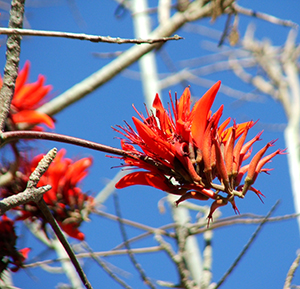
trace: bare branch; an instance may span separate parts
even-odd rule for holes
[[[48,152],[39,163],[35,170],[31,174],[28,181],[26,190],[24,192],[11,196],[0,201],[0,215],[2,215],[8,210],[31,201],[38,202],[42,198],[43,194],[51,189],[51,185],[48,185],[38,188],[35,187],[39,181],[41,177],[46,171],[55,157],[57,152],[57,148],[54,148]]]
[[[86,242],[84,242],[83,245],[86,250],[88,250],[91,257],[97,264],[99,264],[108,275],[123,287],[127,289],[131,289],[133,288],[128,285],[115,274],[112,271],[103,260],[94,254],[93,250],[90,248]]]
[[[151,288],[154,289],[156,288],[152,283],[148,277],[146,275],[143,269],[139,263],[137,261],[132,251],[128,242],[127,234],[125,230],[124,225],[122,221],[122,218],[120,209],[118,201],[117,195],[115,192],[114,197],[114,202],[116,210],[116,213],[118,217],[120,228],[123,239],[125,246],[128,251],[128,255],[132,263],[139,273],[142,279],[145,283],[147,285]]]
[[[10,105],[12,98],[14,94],[15,86],[15,82],[18,74],[18,70],[20,50],[21,37],[18,35],[12,35],[8,37],[6,45],[7,48],[6,53],[6,62],[4,71],[3,82],[0,93],[0,131],[3,131],[6,118],[10,110]],[[12,0],[11,7],[9,25],[10,28],[22,28],[23,24],[24,6],[25,0]]]
[[[277,201],[266,216],[259,225],[256,230],[246,244],[243,249],[230,267],[221,279],[216,285],[214,288],[215,289],[219,288],[230,274],[237,265],[255,239],[265,223],[266,223],[271,214],[272,214],[278,205],[279,203],[279,201]]]
[[[233,3],[231,7],[238,13],[253,17],[261,19],[274,24],[279,25],[295,28],[297,29],[299,27],[298,24],[295,23],[289,20],[286,20],[278,18],[272,15],[260,12],[254,11],[255,10],[245,8],[240,6],[235,2],[236,3]]]
[[[295,272],[299,265],[300,257],[300,253],[299,253],[294,261],[291,266],[287,274],[285,282],[283,289],[290,289],[291,287],[291,283],[294,276]]]
[[[93,252],[93,255],[97,257],[105,257],[110,256],[123,255],[128,254],[128,250],[126,249],[122,249],[124,250],[114,250],[99,252]],[[59,262],[69,260],[69,258],[56,258],[58,259],[47,260],[35,262],[27,264],[24,265],[24,268],[32,268],[44,265],[45,264],[50,264],[55,262]],[[132,248],[131,251],[135,254],[141,254],[148,253],[157,252],[162,250],[161,246],[151,246],[153,247],[136,248]],[[91,253],[80,253],[75,255],[78,259],[85,258],[90,258],[92,257]]]
[[[170,37],[163,37],[151,39],[125,39],[118,37],[103,36],[91,35],[80,33],[74,33],[54,31],[37,30],[29,29],[4,28],[0,28],[0,34],[12,35],[33,36],[55,37],[81,40],[85,40],[97,43],[101,42],[106,43],[123,44],[127,43],[136,44],[151,44],[169,41],[170,40],[179,40],[184,38],[177,35]]]
[[[88,289],[92,289],[92,287],[81,267],[76,257],[72,248],[65,237],[60,228],[58,224],[52,215],[44,200],[43,199],[36,203],[44,215],[47,221],[51,226],[57,237],[65,249],[69,256],[71,261],[73,264],[82,282],[85,286]]]

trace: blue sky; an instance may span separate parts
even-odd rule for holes
[[[121,147],[111,126],[122,125],[124,120],[131,122],[131,117],[136,114],[132,107],[132,102],[139,110],[144,112],[142,83],[133,77],[137,75],[139,65],[135,64],[92,93],[55,116],[56,122],[55,132],[87,139],[116,147]],[[92,53],[124,51],[132,46],[128,44],[120,45],[57,38],[35,37],[24,37],[21,48],[21,68],[28,59],[31,63],[30,80],[35,81],[39,73],[47,76],[47,84],[53,85],[52,96],[55,97],[107,64],[111,60],[95,57]],[[237,267],[221,288],[282,288],[288,270],[296,255],[299,245],[299,233],[295,219],[277,223],[267,224]],[[116,18],[114,14],[119,4],[110,0],[75,3],[83,23],[76,21],[73,13],[66,1],[58,1],[34,7],[29,1],[26,10],[27,28],[42,30],[64,31],[127,38],[134,38],[132,20],[128,12],[123,14],[121,18]],[[224,103],[223,121],[230,116],[240,122],[259,119],[259,123],[252,129],[253,136],[263,129],[262,141],[253,148],[257,150],[270,140],[278,138],[275,148],[285,148],[283,129],[286,119],[281,105],[267,96],[260,96],[256,102],[238,101],[219,92],[213,107],[213,112]],[[237,200],[237,205],[241,213],[251,213],[259,215],[266,215],[276,201],[280,199],[280,204],[273,215],[278,216],[294,213],[286,155],[275,157],[270,167],[274,168],[270,176],[262,174],[255,183],[265,196],[263,205],[254,194],[248,194],[244,200]],[[137,186],[118,191],[122,214],[124,218],[157,227],[173,222],[167,203],[165,215],[158,212],[157,202],[164,197],[164,193],[152,188]],[[213,241],[213,281],[217,282],[223,275],[256,229],[257,225],[236,225],[215,230]],[[92,155],[94,159],[94,164],[83,185],[83,190],[97,194],[119,170],[111,168],[120,164],[119,160],[105,157],[104,153],[95,152],[68,145],[39,142],[39,152],[44,152],[53,147],[67,148],[69,157],[82,157]],[[186,59],[206,56],[212,54],[205,47],[207,40],[216,52],[217,40],[193,33],[184,28],[176,32],[185,39],[167,43],[163,49],[167,52],[178,70],[183,69]],[[82,226],[87,242],[94,251],[102,251],[109,250],[121,243],[122,239],[117,223],[92,214],[91,221]],[[176,269],[164,252],[151,254],[143,254],[135,256],[150,278],[174,282],[178,280]],[[240,0],[239,5],[299,23],[300,1],[252,1]],[[22,288],[53,288],[58,282],[68,282],[63,275],[54,275],[39,269],[29,269],[13,275],[15,286]],[[259,39],[269,39],[275,45],[282,46],[290,29],[241,15],[239,22],[239,31],[242,36],[250,22],[256,26],[255,36]],[[133,288],[146,288],[126,256],[106,258],[108,262],[131,274],[121,273],[121,277]],[[84,267],[88,277],[94,288],[121,288],[89,259]],[[228,71],[203,76],[212,81],[222,80],[222,84],[246,92],[255,92],[251,86],[243,83]],[[24,237],[20,242],[20,247],[31,247],[30,260],[39,254],[41,260],[52,258],[54,254],[45,252],[41,244],[34,240],[26,230],[20,228],[19,232]],[[213,23],[207,18],[192,25],[203,25],[219,31],[223,30],[226,18],[221,16]],[[181,94],[185,88],[181,84],[162,90],[162,97],[167,103],[169,90]],[[199,98],[208,88],[187,81],[191,86],[192,95]],[[157,60],[160,77],[164,77],[169,71],[160,53]],[[131,245],[134,247],[153,246],[157,244],[152,236]],[[115,213],[112,196],[101,209],[109,213]],[[5,67],[5,45],[0,46],[0,66]],[[221,208],[222,216],[234,216],[231,206]],[[127,232],[130,238],[143,232],[129,227]],[[3,18],[1,25],[6,26],[7,12],[0,13]],[[296,273],[293,283],[300,284],[300,274]],[[153,14],[153,29],[157,24],[156,15]],[[199,235],[199,246],[203,249],[203,239]],[[149,7],[156,7],[156,1],[150,1]],[[191,218],[195,220],[195,212]],[[200,201],[194,202],[201,205]]]

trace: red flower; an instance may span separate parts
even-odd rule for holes
[[[66,152],[63,148],[58,152],[56,157],[40,180],[37,186],[43,186],[49,184],[52,188],[44,194],[44,199],[56,220],[64,231],[70,236],[80,240],[84,240],[84,234],[78,229],[84,218],[82,214],[83,209],[90,210],[94,199],[82,192],[77,184],[88,174],[87,170],[92,164],[92,158],[85,158],[74,161],[64,157]],[[24,161],[18,174],[19,178],[14,180],[12,183],[1,190],[1,195],[4,197],[23,190],[26,186],[29,177],[44,155],[38,155],[30,163]],[[18,220],[28,219],[32,221],[40,218],[43,228],[47,225],[43,215],[39,210],[36,204],[32,202],[24,205],[16,209],[21,210],[21,215]],[[19,184],[18,187],[23,189],[16,192],[16,184]]]
[[[37,108],[42,105],[43,100],[53,87],[50,85],[44,85],[45,80],[45,76],[39,74],[37,82],[31,83],[27,83],[27,79],[29,74],[30,62],[27,60],[23,68],[19,73],[16,81],[15,90],[11,104],[11,111],[10,118],[14,124],[23,123],[28,123],[34,125],[42,123],[52,129],[54,128],[54,123],[51,117],[44,113],[36,111]],[[0,89],[2,86],[2,80],[0,76]]]
[[[168,110],[164,108],[158,94],[153,103],[155,114],[147,112],[147,118],[138,113],[142,120],[132,117],[136,131],[128,124],[116,130],[129,140],[121,140],[122,148],[132,156],[123,157],[126,166],[141,168],[145,171],[132,172],[125,176],[116,184],[116,188],[122,188],[137,184],[151,186],[173,194],[182,195],[176,203],[178,204],[182,201],[191,198],[202,200],[214,199],[208,219],[212,219],[212,214],[216,208],[231,203],[234,210],[238,212],[234,199],[238,197],[243,198],[248,190],[254,191],[260,198],[261,193],[252,186],[260,172],[267,171],[262,167],[277,154],[283,154],[285,150],[278,150],[262,159],[267,149],[274,144],[273,140],[253,157],[249,165],[242,165],[250,156],[252,151],[251,147],[260,137],[261,133],[245,144],[245,140],[249,130],[254,125],[252,121],[240,124],[233,123],[232,127],[226,128],[230,122],[230,118],[219,125],[219,121],[223,110],[223,105],[213,114],[210,110],[221,83],[220,80],[208,90],[200,100],[199,99],[191,109],[190,91],[187,87],[180,99],[173,101],[171,97],[171,104]],[[241,181],[247,172],[247,177],[241,186]],[[137,150],[133,145],[139,146],[141,151]],[[225,196],[220,194],[218,192],[224,192]]]
[[[14,222],[6,216],[4,214],[0,219],[0,237],[1,235],[0,242],[0,278],[3,271],[8,268],[14,272],[21,268],[25,259],[27,258],[28,253],[30,250],[29,248],[25,248],[18,251],[15,247],[16,246],[17,236],[15,232],[14,226]]]

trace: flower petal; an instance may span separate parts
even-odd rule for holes
[[[202,149],[203,138],[206,126],[209,113],[210,110],[215,98],[218,91],[222,82],[219,81],[211,87],[201,98],[202,99],[198,100],[194,107],[192,111],[193,119],[191,128],[191,132],[194,139],[199,149]]]
[[[24,110],[12,115],[13,122],[16,123],[26,123],[35,124],[42,123],[49,127],[49,128],[54,129],[54,123],[51,117],[46,114],[42,113],[32,110]]]

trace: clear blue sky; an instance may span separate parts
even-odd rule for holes
[[[86,139],[113,146],[120,147],[119,141],[111,127],[118,124],[122,125],[124,120],[130,121],[135,112],[132,108],[132,102],[140,111],[144,111],[142,85],[138,79],[133,79],[133,71],[138,72],[138,65],[134,64],[126,71],[66,110],[56,115],[56,132]],[[31,61],[30,81],[35,81],[39,73],[47,76],[47,84],[52,84],[54,88],[52,94],[54,98],[111,61],[93,57],[93,52],[113,52],[127,50],[132,45],[105,44],[58,38],[32,37],[24,37],[21,49],[21,67],[27,59]],[[296,252],[299,247],[299,234],[295,220],[265,225],[259,236],[222,288],[282,288],[287,271],[296,256]],[[132,20],[128,12],[118,20],[114,14],[118,6],[116,2],[109,0],[102,1],[76,2],[81,19],[84,23],[78,23],[66,1],[47,2],[46,6],[33,7],[29,1],[26,10],[27,28],[46,30],[74,32],[116,37],[134,38]],[[252,130],[254,135],[264,128],[263,139],[254,149],[259,149],[270,140],[278,138],[275,148],[285,148],[282,126],[287,122],[281,105],[264,95],[258,102],[248,102],[238,101],[221,93],[217,96],[213,110],[224,104],[223,120],[230,116],[240,122],[259,119],[259,124]],[[237,205],[241,213],[251,213],[265,216],[277,200],[281,201],[274,215],[279,216],[293,213],[294,209],[288,173],[287,160],[285,155],[277,156],[269,166],[274,168],[270,176],[262,174],[256,183],[256,187],[265,195],[264,204],[253,194],[248,194],[244,200],[237,200]],[[172,222],[169,210],[164,214],[160,214],[157,208],[157,202],[166,195],[162,192],[154,189],[137,186],[118,191],[123,217],[152,226],[160,226]],[[213,281],[218,282],[257,227],[253,225],[238,225],[228,228],[219,229],[214,232],[213,245]],[[94,156],[94,164],[89,175],[84,182],[83,189],[96,195],[119,170],[110,168],[119,165],[119,160],[104,157],[104,154],[66,145],[40,142],[40,152],[46,151],[54,146],[68,149],[68,157],[81,157],[90,155]],[[97,216],[91,216],[91,222],[83,225],[82,229],[86,236],[86,240],[94,251],[102,251],[109,250],[122,242],[122,238],[116,223]],[[167,43],[165,47],[178,69],[182,69],[182,60],[204,56],[212,53],[202,48],[204,40],[217,41],[182,29],[177,33],[186,39],[180,41]],[[240,0],[239,5],[250,8],[299,23],[300,2],[295,0],[284,1],[252,1]],[[164,252],[150,255],[144,254],[136,257],[150,278],[174,282],[178,281],[176,271]],[[64,276],[45,273],[39,268],[18,272],[14,277],[15,286],[22,288],[53,288],[59,282],[68,282]],[[242,36],[248,24],[253,22],[256,27],[255,36],[260,39],[270,39],[274,45],[282,46],[290,29],[242,16],[238,25]],[[121,288],[89,259],[84,268],[90,281],[95,288]],[[132,288],[146,288],[126,256],[107,258],[109,262],[132,275],[120,275]],[[253,92],[253,87],[244,84],[229,71],[206,76],[213,81],[221,80],[224,85],[247,92]],[[43,247],[31,238],[27,230],[18,230],[24,237],[20,243],[20,247],[31,247],[30,260],[40,254],[39,261],[55,256],[43,251]],[[213,25],[209,19],[194,23],[222,31],[226,18],[221,16]],[[199,97],[205,92],[206,88],[188,82],[194,96]],[[157,245],[151,236],[139,242],[133,243],[133,247]],[[163,91],[163,97],[167,102],[169,90],[181,94],[185,87],[178,85]],[[111,197],[103,208],[106,212],[115,213],[113,202]],[[5,44],[0,46],[0,63],[3,71],[5,60]],[[157,56],[159,73],[169,73],[161,58]],[[229,205],[221,209],[222,216],[231,216],[235,214]],[[128,228],[128,235],[132,237],[143,232],[136,229]],[[7,12],[1,12],[3,26],[7,25]],[[300,273],[296,273],[294,283],[300,284]],[[149,1],[152,8],[156,5],[156,1]],[[200,235],[199,244],[203,248],[203,241]],[[152,25],[156,25],[155,14]]]

